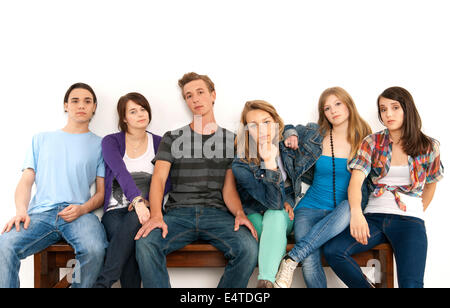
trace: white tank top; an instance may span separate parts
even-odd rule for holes
[[[375,197],[371,194],[369,198],[368,204],[364,212],[365,213],[375,213],[392,214],[416,217],[424,220],[424,215],[422,199],[421,197],[416,197],[400,193],[400,199],[405,204],[407,209],[406,212],[401,210],[397,204],[393,193],[389,191],[385,191],[380,197]],[[411,180],[409,170],[409,165],[403,166],[391,166],[387,175],[378,182],[381,184],[385,184],[391,186],[411,185]]]

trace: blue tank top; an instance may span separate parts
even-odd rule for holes
[[[334,210],[333,193],[333,186],[332,157],[321,155],[315,165],[314,176],[313,182],[307,191],[305,195],[300,201],[296,209],[303,207],[317,209],[330,210]],[[348,199],[347,190],[351,174],[347,169],[347,158],[335,158],[336,190],[336,205]]]

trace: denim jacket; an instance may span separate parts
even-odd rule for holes
[[[322,152],[322,148],[323,134],[320,133],[318,124],[314,123],[309,123],[305,126],[299,124],[295,127],[292,125],[286,125],[283,135],[285,139],[293,135],[298,137],[299,150],[295,150],[285,147],[283,141],[280,147],[282,150],[281,154],[286,170],[293,182],[295,197],[299,198],[303,197],[302,188],[302,182],[311,185],[314,177],[314,167]],[[363,209],[367,205],[370,191],[369,179],[367,177],[362,186],[362,205]]]
[[[313,181],[314,171],[314,166],[322,153],[322,146],[323,136],[319,131],[319,126],[315,123],[308,123],[306,126],[300,125],[295,126],[291,125],[285,125],[284,136],[285,139],[293,135],[297,135],[299,148],[295,150],[286,147],[281,141],[280,154],[284,163],[286,171],[292,180],[294,192],[296,197],[302,197],[302,181],[311,186]]]
[[[244,210],[247,215],[254,213],[261,213],[267,210],[282,210],[286,201],[293,207],[295,206],[295,196],[291,186],[286,188],[280,170],[272,170],[264,168],[264,162],[259,166],[251,162],[249,163],[243,161],[239,158],[235,158],[232,164],[232,170],[237,182],[237,188]]]

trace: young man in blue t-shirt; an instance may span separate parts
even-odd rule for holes
[[[89,131],[89,124],[97,106],[96,96],[91,87],[81,82],[71,86],[66,93],[64,100],[64,108],[68,115],[67,125],[63,129],[51,132],[40,133],[34,136],[23,166],[23,172],[15,193],[16,215],[4,227],[0,236],[0,287],[19,287],[19,276],[20,260],[36,253],[63,239],[73,247],[76,253],[76,264],[72,287],[92,287],[102,266],[107,242],[103,227],[99,220],[92,212],[103,204],[104,192],[104,166],[101,150],[101,138]],[[92,197],[89,188],[95,181],[96,191]],[[36,183],[36,193],[31,200],[32,185]]]

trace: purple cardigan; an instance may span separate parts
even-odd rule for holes
[[[140,190],[137,187],[132,177],[128,171],[124,162],[123,157],[125,153],[125,132],[120,132],[118,133],[112,134],[105,136],[102,140],[102,153],[105,164],[105,187],[104,210],[105,212],[107,209],[109,204],[112,191],[112,184],[114,179],[116,178],[124,194],[128,200],[132,200],[136,197],[142,194]],[[153,138],[153,145],[155,154],[156,154],[162,137],[149,132]],[[171,191],[170,176],[167,180],[165,187],[164,195]],[[144,196],[144,198],[148,199],[148,195]]]

